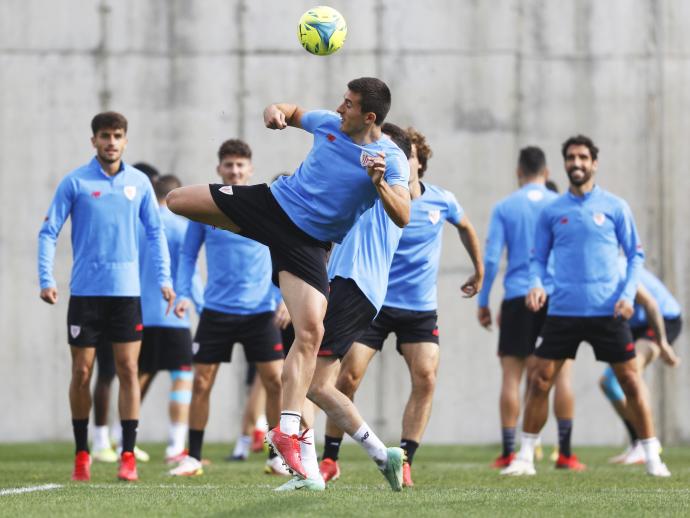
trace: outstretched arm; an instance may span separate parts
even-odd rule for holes
[[[266,107],[263,114],[265,124],[268,129],[277,129],[282,130],[289,126],[298,128],[302,128],[301,122],[302,116],[306,111],[297,105],[284,103],[272,104]]]
[[[367,168],[367,172],[378,193],[386,212],[392,221],[400,228],[404,227],[409,223],[410,217],[410,196],[409,189],[400,185],[390,185],[385,178],[386,166],[385,153],[379,151],[378,156],[371,158],[370,164]]]
[[[484,275],[484,267],[481,254],[479,239],[473,226],[467,216],[463,216],[459,223],[456,226],[458,230],[460,238],[473,264],[475,271],[465,282],[462,286],[461,289],[465,297],[472,297],[480,291],[482,286]]]

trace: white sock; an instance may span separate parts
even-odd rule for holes
[[[109,441],[109,427],[106,425],[102,426],[93,426],[93,450],[95,451],[112,448]]]
[[[521,432],[520,436],[521,446],[519,453],[517,455],[517,459],[525,461],[532,463],[534,462],[534,452],[535,446],[540,439],[539,434],[532,434],[524,432]]]
[[[168,447],[166,451],[166,456],[173,456],[183,452],[185,446],[185,442],[188,430],[188,426],[186,423],[172,422],[169,424],[168,437]]]
[[[387,448],[366,423],[363,423],[357,431],[351,437],[362,446],[370,457],[375,461],[380,468],[384,468],[387,460]]]
[[[244,435],[240,435],[237,440],[233,453],[233,457],[240,457],[247,458],[249,455],[249,450],[251,445],[252,439],[250,436]]]
[[[660,452],[660,444],[656,437],[650,437],[652,438],[642,439],[639,441],[644,451],[645,458],[646,464],[653,463],[661,463]]]
[[[318,461],[314,437],[314,429],[309,429],[304,432],[303,439],[305,440],[300,441],[300,452],[302,463],[307,475],[307,478],[314,480],[323,480],[319,470]]]
[[[111,430],[112,438],[113,443],[117,445],[118,448],[120,448],[122,444],[122,429],[121,424],[119,421],[113,425]]]
[[[280,421],[280,426],[279,424],[280,431],[288,435],[296,435],[299,433],[301,418],[301,413],[297,411],[290,410],[286,410],[281,412]]]
[[[266,416],[264,415],[260,415],[255,424],[255,428],[264,432],[268,431],[269,428]]]

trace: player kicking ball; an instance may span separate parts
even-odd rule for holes
[[[72,373],[69,395],[76,452],[72,480],[89,481],[91,459],[88,446],[88,422],[91,405],[90,383],[95,357],[95,347],[100,342],[112,343],[116,370],[120,385],[119,404],[123,439],[118,478],[129,481],[138,480],[134,453],[140,406],[140,396],[137,364],[143,330],[140,303],[138,232],[139,220],[143,223],[147,242],[156,265],[158,285],[170,311],[175,297],[170,277],[170,258],[152,186],[145,175],[121,161],[127,142],[127,120],[120,113],[107,112],[95,115],[91,124],[93,135],[91,142],[97,153],[90,163],[70,172],[60,183],[40,231],[38,265],[42,300],[55,305],[58,300],[57,285],[52,273],[57,239],[66,219],[71,216],[73,260],[67,321],[68,340],[72,359]]]
[[[172,211],[196,221],[234,232],[264,244],[270,248],[274,279],[278,282],[295,330],[295,340],[287,356],[282,374],[283,390],[280,425],[269,432],[275,448],[295,473],[306,476],[300,457],[299,433],[301,412],[316,364],[316,356],[323,338],[323,324],[329,293],[326,256],[332,242],[341,242],[363,212],[379,198],[388,217],[401,228],[409,222],[410,200],[407,184],[409,169],[400,151],[381,135],[381,126],[390,108],[391,96],[387,85],[375,77],[351,80],[337,113],[326,111],[306,111],[295,104],[272,104],[264,110],[264,123],[270,129],[301,128],[313,135],[313,148],[293,175],[281,178],[269,188],[266,184],[246,186],[204,185],[184,187],[172,191],[168,197],[168,205]]]

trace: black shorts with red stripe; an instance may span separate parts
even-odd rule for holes
[[[140,297],[98,296],[71,296],[69,301],[67,319],[68,342],[70,346],[81,347],[95,347],[99,344],[133,342],[141,340],[143,328],[140,301]]]
[[[559,360],[566,359],[574,359],[581,342],[588,342],[592,347],[597,360],[609,363],[625,362],[636,356],[633,337],[628,323],[625,319],[618,317],[579,317],[547,316],[535,349],[535,355],[542,358]]]
[[[275,314],[271,311],[248,315],[229,314],[208,309],[203,309],[193,343],[194,363],[212,364],[231,361],[234,344],[239,343],[243,345],[245,356],[248,362],[265,362],[284,359],[284,348],[279,330],[274,321]]]
[[[358,342],[377,350],[382,350],[384,342],[390,333],[396,333],[396,349],[401,354],[401,345],[409,343],[422,343],[422,342],[439,344],[438,316],[436,310],[426,311],[417,311],[383,306],[376,318],[365,332],[359,337]]]

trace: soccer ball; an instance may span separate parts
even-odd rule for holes
[[[347,33],[347,25],[343,16],[336,10],[327,6],[317,6],[304,13],[300,19],[298,29],[298,37],[301,44],[309,53],[316,55],[329,55],[340,49],[344,44]]]

